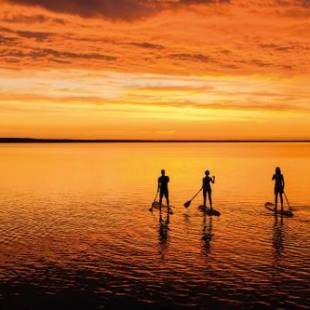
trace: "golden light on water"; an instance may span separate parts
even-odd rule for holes
[[[310,250],[308,225],[309,207],[308,199],[309,187],[308,176],[310,172],[309,144],[93,144],[28,144],[0,145],[0,167],[2,174],[0,185],[0,239],[2,246],[0,257],[0,281],[7,284],[3,303],[9,304],[8,296],[19,293],[15,309],[19,309],[19,303],[27,301],[35,306],[57,301],[59,306],[69,302],[73,305],[85,304],[91,298],[95,307],[125,300],[130,296],[130,304],[155,305],[170,302],[179,307],[210,304],[210,300],[218,306],[231,306],[237,302],[244,306],[258,306],[263,301],[267,306],[280,305],[305,306],[307,301],[303,296],[307,293],[309,269],[307,264]],[[264,208],[264,202],[273,200],[273,183],[271,179],[276,165],[280,165],[286,180],[286,191],[294,211],[294,218],[276,217]],[[182,205],[200,188],[205,169],[209,169],[216,179],[213,189],[214,207],[222,212],[220,217],[204,216],[197,208],[203,199],[200,194],[187,210]],[[170,195],[174,214],[169,216],[164,208],[161,217],[158,210],[148,212],[157,188],[157,176],[164,167],[170,178]],[[32,291],[33,286],[44,293],[39,300]],[[275,293],[289,296],[283,299],[274,298]],[[70,287],[70,292],[59,293],[59,289]],[[225,292],[225,301],[219,291],[218,284]],[[162,289],[173,282],[168,292]],[[71,293],[78,297],[71,299]],[[290,282],[283,282],[288,277]]]

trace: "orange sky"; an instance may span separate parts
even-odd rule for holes
[[[41,0],[0,0],[0,137],[97,138],[213,139],[246,138],[310,138],[310,1],[306,0],[160,0],[156,1],[138,0],[90,0],[86,1],[70,0],[63,1]]]

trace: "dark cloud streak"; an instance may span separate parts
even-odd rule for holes
[[[202,54],[193,54],[183,53],[180,53],[176,54],[171,54],[168,56],[172,59],[174,59],[184,61],[188,61],[201,62],[203,63],[208,62],[210,61],[210,57],[206,55]]]
[[[166,48],[163,45],[151,43],[149,42],[133,42],[129,44],[140,48],[148,49],[152,49],[159,50]]]
[[[63,13],[66,13],[78,15],[85,17],[102,16],[113,19],[133,19],[142,17],[150,14],[154,11],[154,7],[148,3],[145,3],[145,1],[127,0],[87,0],[89,1],[79,0],[53,1],[47,0],[8,0],[8,2],[19,4],[34,6],[40,6],[52,11]]]
[[[131,20],[148,16],[161,11],[164,9],[169,9],[184,5],[203,4],[225,4],[230,3],[230,0],[159,0],[155,1],[145,0],[70,0],[63,1],[39,0],[7,0],[7,2],[31,6],[39,6],[55,12],[65,13],[78,15],[84,17],[88,17],[99,16],[111,19],[118,19]]]
[[[44,41],[48,39],[52,34],[53,33],[46,32],[28,31],[16,31],[17,34],[22,37],[27,38],[34,39],[38,41]]]
[[[15,57],[21,58],[28,57],[35,59],[35,60],[44,58],[53,57],[56,59],[61,60],[66,59],[64,60],[79,59],[95,60],[110,61],[114,61],[118,58],[113,56],[108,55],[93,53],[79,53],[60,51],[53,49],[37,49],[27,52],[16,50],[4,50],[0,51],[0,56]]]

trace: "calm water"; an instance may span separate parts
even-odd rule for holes
[[[143,307],[170,306],[206,308],[305,308],[309,307],[310,253],[310,144],[142,144],[4,145],[0,146],[0,301],[1,309],[56,309],[64,308],[97,309],[131,305]],[[263,203],[272,200],[273,187],[271,179],[275,165],[281,165],[287,182],[287,193],[295,212],[294,218],[276,218],[265,210]],[[203,172],[207,168],[217,177],[214,189],[214,206],[223,213],[219,218],[204,216],[196,209],[202,200],[200,196],[187,211],[182,205],[199,189]],[[156,180],[163,166],[172,180],[170,190],[174,214],[169,216],[163,211],[161,219],[158,211],[148,211],[156,190]]]

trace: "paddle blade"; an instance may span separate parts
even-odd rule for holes
[[[281,214],[287,217],[293,217],[294,215],[292,211],[290,210],[283,210],[285,211],[281,212]]]
[[[266,202],[265,205],[265,207],[270,207],[274,206],[274,204],[270,202]]]
[[[184,202],[184,207],[187,208],[190,206],[192,201],[190,200],[188,201],[185,203]]]
[[[155,208],[159,207],[159,205],[160,205],[158,201],[154,201],[152,204],[152,207]]]

